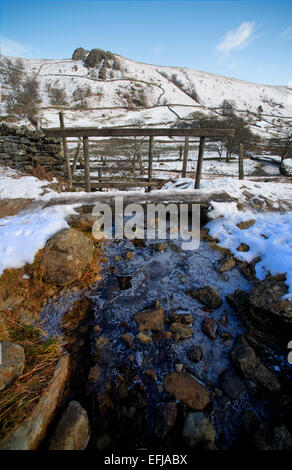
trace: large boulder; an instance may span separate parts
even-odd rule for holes
[[[164,376],[164,386],[167,392],[171,393],[176,399],[181,401],[191,408],[197,410],[203,410],[207,406],[210,401],[210,396],[208,390],[202,385],[193,377],[189,374],[185,373],[173,372]]]
[[[42,265],[44,281],[53,283],[57,285],[68,285],[80,278],[89,262],[92,256],[94,248],[94,244],[90,239],[80,232],[72,229],[64,229],[49,239],[44,250]]]
[[[191,448],[198,448],[198,447],[210,450],[215,447],[216,432],[212,424],[208,418],[201,412],[191,412],[187,414],[185,419],[183,431],[183,436],[186,440],[188,444]]]
[[[0,359],[1,357],[0,366],[0,391],[4,389],[8,385],[12,383],[21,373],[24,367],[25,357],[24,349],[21,345],[9,342],[10,341],[0,341]]]
[[[279,381],[277,377],[265,366],[257,356],[253,348],[246,344],[239,344],[233,348],[230,354],[230,358],[235,367],[241,372],[244,377],[253,383],[260,386],[266,388],[272,392],[276,392],[280,390],[281,386]]]
[[[87,446],[90,436],[90,429],[88,417],[86,411],[77,401],[71,401],[64,412],[56,428],[50,441],[50,450],[84,450]]]

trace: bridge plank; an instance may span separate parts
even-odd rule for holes
[[[126,137],[161,136],[174,137],[174,136],[197,137],[216,137],[233,136],[235,131],[232,129],[213,129],[207,128],[187,129],[165,128],[80,128],[66,128],[65,129],[55,128],[42,129],[44,133],[47,137],[59,137],[63,138],[68,137],[115,137],[119,136]]]

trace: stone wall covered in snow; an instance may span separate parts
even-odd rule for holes
[[[34,168],[39,164],[48,172],[53,171],[55,176],[64,176],[65,170],[61,139],[51,138],[46,137],[41,130],[31,130],[26,127],[17,128],[8,126],[3,123],[0,126],[0,165],[18,169],[19,170],[31,174]]]

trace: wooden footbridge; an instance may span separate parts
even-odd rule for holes
[[[100,128],[80,128],[65,128],[63,114],[61,111],[60,116],[60,128],[54,128],[42,129],[47,137],[62,138],[63,142],[63,147],[66,164],[68,184],[72,187],[72,172],[67,143],[67,138],[77,137],[83,140],[84,179],[85,189],[89,193],[92,189],[113,188],[144,187],[149,190],[153,187],[161,185],[165,180],[160,179],[153,177],[153,161],[154,141],[155,137],[184,137],[184,144],[181,176],[185,178],[187,170],[189,143],[190,136],[200,138],[195,183],[195,188],[199,190],[201,177],[206,139],[215,139],[228,137],[232,137],[235,131],[231,129],[195,128],[182,129],[174,128],[114,128],[110,127]],[[102,177],[100,173],[95,179],[91,178],[89,143],[89,137],[148,137],[149,141],[148,164],[148,173],[147,178],[121,177]],[[243,180],[243,152],[241,147],[239,162],[239,177]],[[73,165],[76,169],[76,161]]]

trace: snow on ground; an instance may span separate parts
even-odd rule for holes
[[[292,158],[291,158],[283,160],[285,161],[283,165],[287,173],[287,174],[292,175]]]
[[[201,180],[200,190],[194,190],[195,180],[191,178],[179,178],[174,182],[167,182],[160,191],[168,192],[173,194],[177,191],[185,191],[188,195],[202,190],[206,193],[211,193],[223,191],[230,195],[230,196],[238,199],[238,201],[243,203],[247,201],[247,195],[248,193],[255,197],[267,198],[274,202],[274,206],[276,209],[279,205],[277,201],[279,199],[288,202],[292,202],[292,186],[290,183],[256,182],[245,180],[238,180],[234,178],[223,177]]]
[[[1,198],[27,197],[46,202],[64,197],[72,199],[68,205],[52,205],[48,207],[38,207],[29,213],[25,212],[12,216],[0,219],[0,276],[5,268],[20,267],[27,263],[31,263],[38,250],[43,248],[48,238],[61,229],[67,227],[66,217],[74,212],[74,208],[90,197],[95,198],[97,194],[89,194],[84,192],[58,193],[52,191],[42,196],[43,187],[49,183],[30,176],[19,176],[12,170],[0,170],[0,194]],[[232,251],[238,258],[250,261],[257,256],[262,256],[262,261],[256,265],[258,278],[262,279],[269,269],[272,273],[281,272],[287,272],[287,281],[289,285],[289,293],[292,298],[292,212],[254,213],[247,211],[238,211],[235,203],[213,203],[212,220],[209,226],[212,236],[219,239],[221,244]],[[154,194],[165,196],[174,195],[183,192],[187,195],[197,195],[201,191],[207,194],[224,191],[241,202],[247,202],[245,190],[254,197],[268,198],[273,202],[274,208],[279,208],[278,199],[292,203],[292,186],[288,183],[254,182],[246,180],[240,181],[234,178],[220,177],[201,181],[201,190],[194,190],[194,180],[190,178],[179,178],[173,183],[167,182],[161,190],[152,190]],[[253,227],[243,231],[236,228],[236,223],[251,218],[256,218],[257,222]],[[141,194],[141,191],[113,191],[112,193],[117,196]],[[245,243],[251,247],[247,253],[240,253],[235,250],[240,243]],[[107,197],[109,192],[98,193],[99,198]],[[266,240],[262,235],[269,236]]]
[[[256,213],[249,211],[239,211],[235,202],[229,203],[220,203],[212,202],[212,210],[208,216],[213,219],[207,225],[210,235],[215,238],[219,239],[219,246],[229,249],[239,260],[250,262],[257,257],[261,258],[260,262],[256,263],[255,268],[258,279],[263,280],[269,272],[273,275],[282,273],[286,273],[286,281],[289,288],[288,294],[284,297],[292,300],[292,212],[278,213]],[[256,223],[247,229],[243,230],[237,227],[238,222],[255,219]],[[246,243],[249,247],[249,251],[245,252],[240,252],[236,250],[241,243]]]
[[[26,214],[13,216],[0,219],[0,276],[5,268],[17,268],[21,267],[26,263],[32,263],[38,250],[44,248],[45,244],[49,237],[64,228],[69,227],[64,217],[73,211],[72,206],[55,206],[43,210],[39,210]]]
[[[202,170],[202,174],[208,176],[219,175],[234,176],[238,176],[239,169],[238,168],[238,160],[233,160],[228,163],[225,161],[218,161],[204,160]],[[153,170],[159,173],[159,169],[178,170],[182,171],[182,161],[168,162],[163,162],[162,158],[160,162],[153,162]],[[244,171],[246,176],[251,176],[258,167],[258,162],[248,159],[244,159]],[[187,171],[190,172],[196,171],[197,165],[197,160],[195,157],[193,160],[189,159],[187,166]],[[209,157],[209,153],[206,152],[206,157]],[[275,175],[275,168],[271,165],[274,171]]]
[[[43,187],[50,184],[47,180],[42,181],[32,176],[26,176],[14,178],[11,177],[11,173],[7,172],[3,173],[0,176],[0,199],[9,198],[30,198],[34,199],[39,197],[43,192]]]

